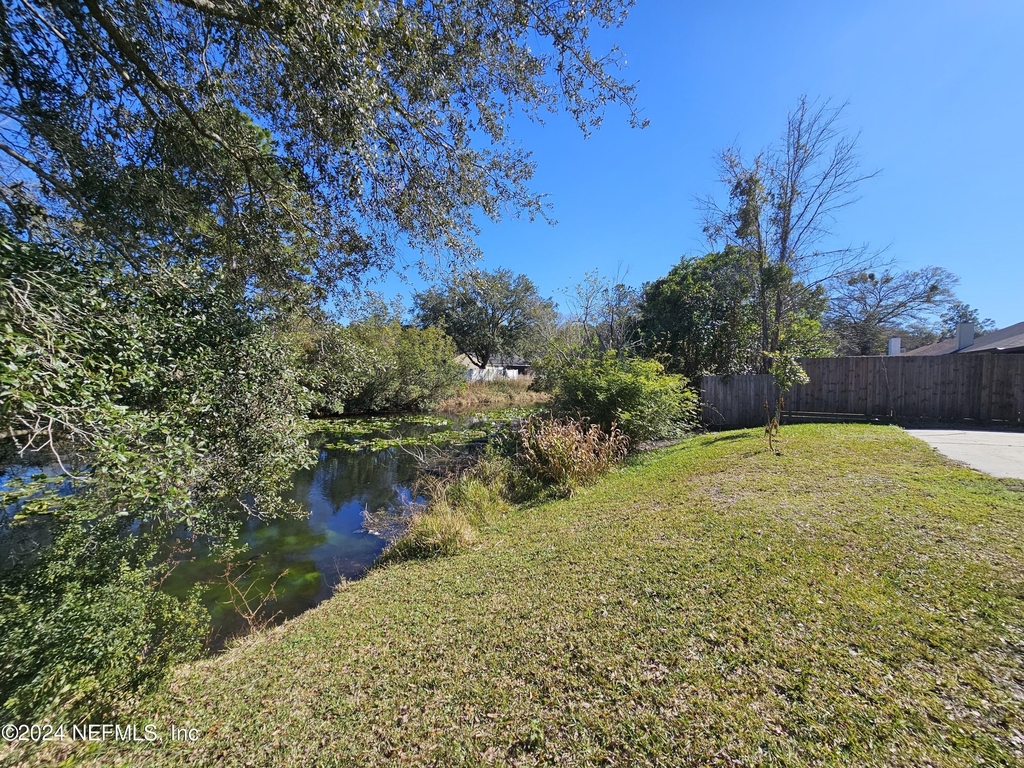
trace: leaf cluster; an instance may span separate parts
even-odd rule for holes
[[[560,370],[555,379],[556,385],[552,401],[552,410],[558,415],[588,420],[609,434],[618,432],[625,436],[632,448],[640,442],[673,435],[692,425],[696,417],[697,395],[686,387],[686,379],[678,375],[666,373],[659,361],[622,357],[609,353],[602,358],[581,360]]]
[[[753,288],[745,256],[739,248],[730,246],[720,253],[710,253],[702,257],[684,258],[664,276],[646,285],[640,307],[640,326],[647,349],[666,355],[669,368],[693,380],[706,373],[721,374],[750,372],[759,363],[759,328],[752,300]]]

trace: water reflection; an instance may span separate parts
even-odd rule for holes
[[[248,518],[236,543],[246,545],[234,569],[241,589],[251,589],[250,598],[267,593],[273,588],[276,599],[265,613],[276,614],[276,621],[292,617],[328,599],[339,581],[361,576],[385,548],[387,541],[364,528],[364,513],[387,509],[400,512],[410,500],[416,469],[415,457],[399,448],[355,452],[343,449],[321,448],[318,465],[295,473],[290,496],[309,512],[308,517],[266,521]],[[213,619],[213,646],[248,629],[246,620],[239,614],[224,578],[225,565],[197,543],[190,553],[191,560],[179,564],[165,584],[166,590],[183,596],[197,584],[204,586],[203,600]],[[388,433],[422,434],[425,428],[421,425],[402,425]],[[330,444],[337,436],[313,435],[313,444]]]
[[[487,423],[469,415],[424,423],[394,421],[362,422],[357,433],[345,438],[344,430],[312,434],[310,443],[319,449],[319,462],[312,468],[295,472],[289,497],[299,503],[309,516],[268,521],[247,517],[234,544],[241,552],[232,562],[232,576],[253,605],[273,590],[274,599],[261,614],[279,621],[293,617],[329,598],[338,582],[362,576],[380,554],[388,542],[364,527],[366,514],[387,510],[401,515],[412,499],[417,460],[403,447],[351,450],[337,447],[369,438],[420,438],[439,431],[473,429]],[[230,637],[247,632],[250,623],[238,611],[238,591],[233,594],[225,580],[225,561],[205,540],[187,541],[175,537],[166,543],[181,559],[161,588],[182,598],[197,589],[212,618],[211,645],[216,649]],[[39,517],[0,537],[0,568],[24,563],[52,541],[49,519]],[[48,476],[58,475],[56,468],[18,467],[0,477],[0,486],[41,471]],[[4,533],[17,507],[10,507],[0,518],[0,533]],[[378,522],[388,516],[374,515]]]

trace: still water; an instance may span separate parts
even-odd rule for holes
[[[332,423],[333,431],[311,435],[312,444],[321,446],[317,465],[295,473],[289,495],[307,511],[309,516],[265,521],[253,517],[246,520],[236,545],[244,547],[232,566],[232,579],[237,579],[238,590],[228,589],[223,559],[213,556],[202,542],[197,542],[163,585],[167,591],[181,596],[198,587],[213,624],[211,645],[216,648],[233,636],[247,632],[248,624],[238,610],[243,592],[252,608],[273,588],[275,599],[266,603],[258,618],[279,621],[293,617],[330,597],[338,582],[363,576],[389,542],[366,528],[366,514],[384,512],[399,516],[407,513],[413,498],[417,461],[406,445],[387,445],[396,438],[440,443],[458,435],[477,436],[490,421],[472,417],[435,418],[412,421],[360,421]]]

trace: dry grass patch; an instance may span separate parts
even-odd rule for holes
[[[483,382],[468,382],[463,390],[438,404],[439,411],[457,411],[480,408],[525,407],[545,404],[551,399],[548,393],[534,391],[529,389],[532,379],[528,378],[516,379],[501,379]]]

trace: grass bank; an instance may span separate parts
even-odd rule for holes
[[[955,466],[897,428],[856,425],[803,425],[784,428],[782,456],[769,454],[758,431],[707,435],[649,455],[567,500],[511,511],[484,527],[472,549],[451,558],[400,563],[378,570],[306,615],[219,657],[182,669],[167,691],[146,702],[130,722],[198,728],[197,742],[159,745],[105,744],[77,757],[88,765],[455,765],[502,764],[948,766],[1021,764],[1024,752],[1024,488]]]
[[[468,382],[463,390],[438,404],[437,411],[457,411],[478,408],[487,408],[510,407],[540,405],[551,399],[549,394],[530,390],[531,379],[497,379],[493,381]]]

